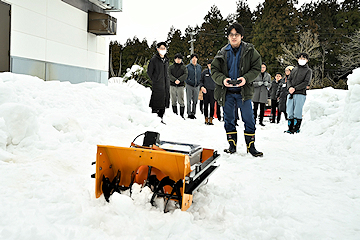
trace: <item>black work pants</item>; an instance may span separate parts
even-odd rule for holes
[[[277,122],[278,124],[280,120],[280,116],[281,116],[278,108],[278,104],[277,100],[273,100],[272,98],[271,103],[271,122],[275,123],[276,111],[278,109]]]
[[[214,106],[215,102],[214,95],[214,90],[207,90],[207,91],[206,95],[205,93],[203,94],[204,108],[204,113],[205,117],[213,117],[214,113]],[[210,104],[210,114],[209,116],[209,112],[208,108]]]
[[[254,108],[253,113],[254,111],[254,118],[256,122],[257,114],[258,107],[260,104],[260,109],[259,122],[262,123],[263,121],[265,109],[265,103],[254,102],[253,105],[254,103]]]

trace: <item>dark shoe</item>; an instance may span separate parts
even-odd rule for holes
[[[294,124],[294,119],[289,119],[288,122],[288,130],[284,131],[285,132],[291,134],[295,133],[293,132]]]
[[[302,119],[294,119],[294,124],[293,133],[298,133],[300,132],[300,128],[302,121]]]
[[[264,126],[265,126],[265,123],[264,125],[261,121],[259,124],[259,125]]]
[[[190,119],[194,119],[194,116],[190,114],[191,115],[188,115],[189,120]]]
[[[184,116],[184,111],[185,107],[181,107],[180,105],[180,116],[184,119],[185,119]]]
[[[177,110],[177,106],[172,106],[173,112],[177,115],[178,114]]]
[[[232,154],[236,152],[237,135],[237,132],[233,132],[231,133],[227,133],[227,139],[229,143],[229,149],[224,149],[225,154],[226,153],[228,153]]]
[[[256,150],[254,143],[255,143],[255,133],[249,134],[251,133],[244,133],[246,145],[247,147],[247,152],[252,154],[252,156],[257,157],[262,157],[263,155],[263,153]]]

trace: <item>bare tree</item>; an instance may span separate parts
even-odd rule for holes
[[[339,56],[339,60],[341,61],[342,65],[343,68],[347,71],[352,70],[360,66],[360,29],[359,29],[352,35],[346,37],[350,40],[349,42],[344,44],[342,48],[342,50],[346,53],[344,54]]]
[[[297,60],[296,56],[300,53],[306,53],[309,55],[309,59],[316,59],[320,57],[322,53],[317,49],[320,47],[320,43],[318,39],[318,34],[315,34],[311,32],[311,30],[306,31],[308,32],[304,32],[300,34],[300,38],[299,43],[296,43],[292,45],[288,44],[281,44],[282,50],[285,53],[276,57],[277,61],[279,61],[282,66],[294,65],[294,62],[298,61]]]
[[[322,45],[321,45],[322,52],[320,53],[321,61],[321,67],[319,67],[319,71],[321,72],[321,79],[324,79],[325,67],[325,63],[327,59],[326,58],[326,46]]]

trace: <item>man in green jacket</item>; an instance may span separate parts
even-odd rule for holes
[[[240,108],[242,120],[244,123],[244,136],[247,147],[247,151],[256,157],[263,156],[262,152],[257,151],[254,144],[255,140],[255,121],[253,116],[252,101],[254,90],[252,83],[259,74],[261,69],[261,59],[260,55],[253,45],[242,41],[244,34],[244,28],[238,23],[234,23],[228,27],[227,32],[229,43],[220,50],[215,57],[211,65],[212,73],[212,77],[216,84],[214,92],[214,96],[218,103],[223,106],[224,116],[224,127],[226,131],[227,137],[230,147],[224,151],[231,154],[236,152],[237,136],[235,112]]]

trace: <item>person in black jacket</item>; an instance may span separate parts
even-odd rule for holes
[[[168,67],[169,61],[166,55],[166,49],[167,47],[165,42],[159,42],[157,45],[157,52],[151,59],[148,66],[147,73],[152,82],[152,92],[149,105],[152,109],[152,112],[157,114],[161,119],[162,124],[163,122],[163,117],[165,112],[165,108],[169,108],[170,96],[169,87],[170,83],[168,75]]]
[[[271,107],[271,119],[270,123],[275,123],[276,112],[277,113],[278,111],[277,119],[277,123],[279,123],[280,119],[280,115],[279,111],[280,110],[276,111],[278,108],[278,103],[276,94],[278,89],[278,87],[282,78],[282,74],[278,72],[277,74],[276,72],[275,79],[271,82],[271,86],[269,90],[270,91]]]
[[[215,102],[214,95],[215,83],[212,78],[211,75],[211,66],[212,60],[208,60],[207,65],[207,69],[204,70],[201,75],[200,82],[200,90],[203,92],[204,108],[205,124],[209,125],[213,125],[213,121],[212,123],[214,112],[214,106]],[[210,116],[209,113],[208,106],[210,105]]]
[[[183,119],[184,117],[184,108],[185,110],[184,99],[185,79],[187,78],[188,72],[187,68],[186,67],[183,63],[183,56],[179,53],[177,53],[174,57],[174,59],[175,63],[168,67],[168,73],[170,80],[170,94],[173,112],[178,115],[177,106],[177,102],[179,103],[180,107],[180,115]]]
[[[300,132],[300,128],[302,121],[302,112],[303,108],[306,98],[306,91],[307,87],[310,83],[312,76],[312,71],[308,65],[308,60],[309,58],[307,53],[301,53],[297,56],[298,60],[298,64],[292,71],[289,77],[287,82],[287,86],[289,93],[287,100],[288,128],[286,132],[291,134]]]
[[[285,69],[285,76],[280,82],[276,95],[278,102],[278,117],[281,118],[281,113],[284,113],[285,119],[288,120],[286,110],[286,104],[288,92],[287,86],[287,80],[291,72],[294,67],[292,66],[287,66]]]

